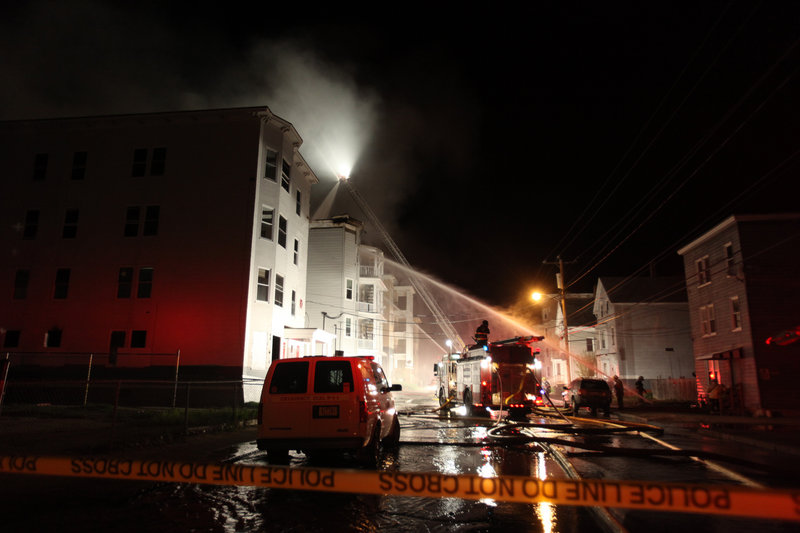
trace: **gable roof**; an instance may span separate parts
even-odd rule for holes
[[[619,277],[605,277],[599,278],[598,283],[604,287],[610,301],[616,303],[639,303],[643,302],[664,303],[687,302],[686,283],[684,278],[679,276],[671,276],[669,277],[635,277],[631,278]]]

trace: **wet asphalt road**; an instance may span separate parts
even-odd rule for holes
[[[201,528],[214,524],[215,531],[360,532],[421,532],[508,531],[523,532],[600,531],[590,515],[582,508],[503,503],[491,500],[469,501],[452,498],[439,499],[411,497],[339,494],[255,488],[193,486],[186,485],[150,493],[140,499],[160,506],[162,514],[178,507],[191,508],[199,514],[171,516],[172,521],[185,524],[188,517]],[[396,452],[384,453],[379,469],[407,472],[438,472],[446,474],[475,474],[483,476],[518,475],[541,477],[559,474],[559,467],[541,452],[499,447],[463,446],[484,438],[492,421],[466,422],[461,419],[444,419],[430,412],[435,406],[427,396],[398,395],[398,408],[402,413],[401,445]],[[327,458],[321,462],[311,462],[301,453],[291,452],[291,467],[316,466],[356,469],[362,467],[351,458]],[[267,464],[267,458],[256,449],[252,441],[230,450],[231,457],[250,464]]]
[[[3,531],[74,531],[113,530],[120,533],[148,531],[233,531],[360,532],[380,531],[399,532],[513,531],[517,532],[598,531],[591,517],[583,508],[504,503],[490,500],[474,501],[409,497],[326,493],[257,488],[6,475],[0,477],[0,516],[5,517]],[[409,472],[439,472],[449,474],[476,474],[493,477],[506,474],[536,476],[560,475],[557,465],[540,452],[499,447],[463,446],[486,436],[489,421],[474,423],[458,419],[448,420],[426,412],[434,406],[430,397],[398,396],[398,409],[403,412],[401,445],[397,451],[383,456],[379,469]],[[193,458],[198,461],[228,461],[264,465],[268,464],[266,456],[257,450],[253,437]],[[352,458],[326,458],[323,463],[312,463],[301,453],[291,452],[291,467],[312,466],[357,469],[362,467]],[[133,455],[166,457],[180,455],[180,448],[150,451],[142,450]]]
[[[3,519],[2,531],[65,531],[113,530],[121,533],[147,531],[266,531],[329,532],[414,531],[444,532],[479,531],[549,532],[601,531],[600,523],[588,508],[539,504],[512,504],[503,502],[325,493],[258,488],[5,475],[0,477],[0,515]],[[431,410],[436,406],[427,395],[399,394],[397,400],[402,422],[401,447],[395,452],[385,454],[378,468],[406,472],[437,472],[445,474],[475,474],[483,476],[521,475],[541,478],[563,478],[567,476],[550,455],[534,447],[468,446],[485,437],[492,422],[440,417]],[[728,477],[685,458],[644,458],[573,455],[569,460],[581,476],[591,478],[730,483]],[[669,513],[612,510],[613,517],[628,531],[697,530],[770,533],[796,530],[796,524]],[[192,459],[205,462],[224,461],[263,465],[269,464],[265,455],[256,449],[252,428],[235,441],[236,435],[208,436],[191,444]],[[362,467],[351,458],[326,458],[323,463],[311,463],[303,454],[291,452],[291,467],[314,466],[355,469]],[[656,446],[635,435],[600,435],[589,440],[618,448]],[[138,450],[134,455],[178,460],[189,448],[179,446]],[[675,445],[714,447],[685,434],[663,436]],[[561,446],[560,451],[580,453],[580,449]]]

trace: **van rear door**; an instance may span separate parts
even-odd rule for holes
[[[357,392],[355,385],[352,365],[353,361],[346,359],[315,360],[314,375],[310,409],[307,414],[314,438],[331,439],[352,437],[357,434],[359,419]]]
[[[310,361],[280,361],[274,364],[271,376],[262,396],[263,411],[262,416],[263,420],[260,429],[260,437],[273,439],[292,438],[307,434],[309,430],[309,416],[304,416],[310,395],[309,382]]]

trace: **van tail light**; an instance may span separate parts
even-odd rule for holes
[[[368,415],[367,406],[365,401],[360,401],[359,404],[359,421],[362,423],[366,423],[368,419]]]

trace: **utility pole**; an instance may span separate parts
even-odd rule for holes
[[[562,315],[563,330],[565,343],[567,371],[567,383],[571,382],[572,378],[571,367],[571,355],[569,343],[569,338],[567,318],[566,297],[566,286],[564,272],[564,262],[559,254],[556,262],[543,261],[544,264],[559,265],[559,272],[556,276],[557,282],[557,287],[560,291],[560,300]],[[572,261],[568,263],[574,263],[577,261]]]

